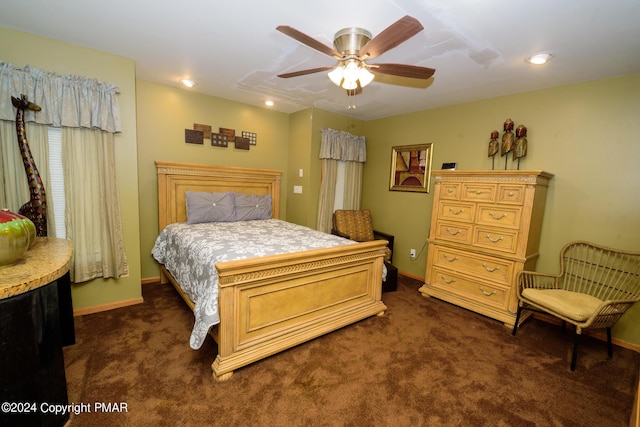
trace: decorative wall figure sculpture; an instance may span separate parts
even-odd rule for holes
[[[517,158],[518,164],[517,169],[519,169],[520,163],[520,159],[526,156],[527,152],[527,147],[528,143],[526,138],[527,132],[527,128],[521,124],[516,129],[515,133],[516,135],[515,146],[513,150],[513,158],[514,162]]]
[[[513,127],[514,129],[514,122],[508,118],[504,123],[503,127],[504,133],[502,137],[501,156],[505,156],[505,171],[507,168],[507,163],[508,157],[505,155],[513,150],[514,140]]]
[[[28,101],[26,95],[22,94],[20,99],[11,96],[13,106],[17,108],[16,121],[16,126],[18,142],[29,186],[30,200],[19,209],[20,214],[30,219],[36,227],[36,236],[47,236],[46,199],[45,189],[29,147],[26,135],[24,116],[25,108],[36,112],[41,110],[40,106]]]
[[[498,141],[499,133],[496,129],[491,132],[491,138],[489,143],[488,152],[488,156],[492,158],[492,170],[494,170],[494,166],[495,156],[497,153],[499,149],[499,145]]]

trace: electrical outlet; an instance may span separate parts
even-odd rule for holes
[[[416,250],[414,249],[410,249],[410,257],[411,259],[415,259],[416,257]]]

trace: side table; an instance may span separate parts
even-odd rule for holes
[[[0,425],[41,426],[62,426],[69,420],[69,412],[55,413],[55,405],[64,405],[68,410],[68,398],[62,347],[74,343],[75,339],[69,275],[70,262],[73,250],[71,242],[64,239],[45,237],[38,237],[25,256],[15,264],[0,267],[0,402],[3,406],[0,412]]]

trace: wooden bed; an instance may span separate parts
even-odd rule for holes
[[[382,315],[387,308],[381,300],[381,283],[385,240],[235,261],[218,263],[212,267],[218,269],[220,323],[210,331],[218,345],[218,353],[211,367],[215,380],[222,381],[231,377],[234,370],[337,329],[374,315]],[[272,195],[272,218],[279,218],[281,171],[156,161],[158,177],[159,230],[172,223],[186,221],[185,191],[200,191],[211,192],[232,191],[249,194]],[[161,282],[170,281],[193,310],[194,304],[167,270],[161,265]]]

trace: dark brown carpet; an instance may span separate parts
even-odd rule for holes
[[[575,373],[568,370],[573,333],[562,334],[561,328],[531,318],[514,336],[499,322],[419,294],[419,282],[401,277],[397,292],[382,294],[388,310],[384,317],[372,317],[236,371],[229,381],[218,383],[211,376],[210,365],[214,358],[215,344],[210,338],[199,351],[190,350],[188,340],[193,320],[189,310],[171,286],[155,284],[143,286],[144,304],[76,318],[77,344],[64,349],[70,403],[88,403],[92,411],[71,416],[71,426],[500,426],[628,426],[640,358],[640,354],[615,346],[613,359],[607,359],[606,343],[585,336]],[[94,411],[95,402],[126,402],[128,413],[107,413]]]

